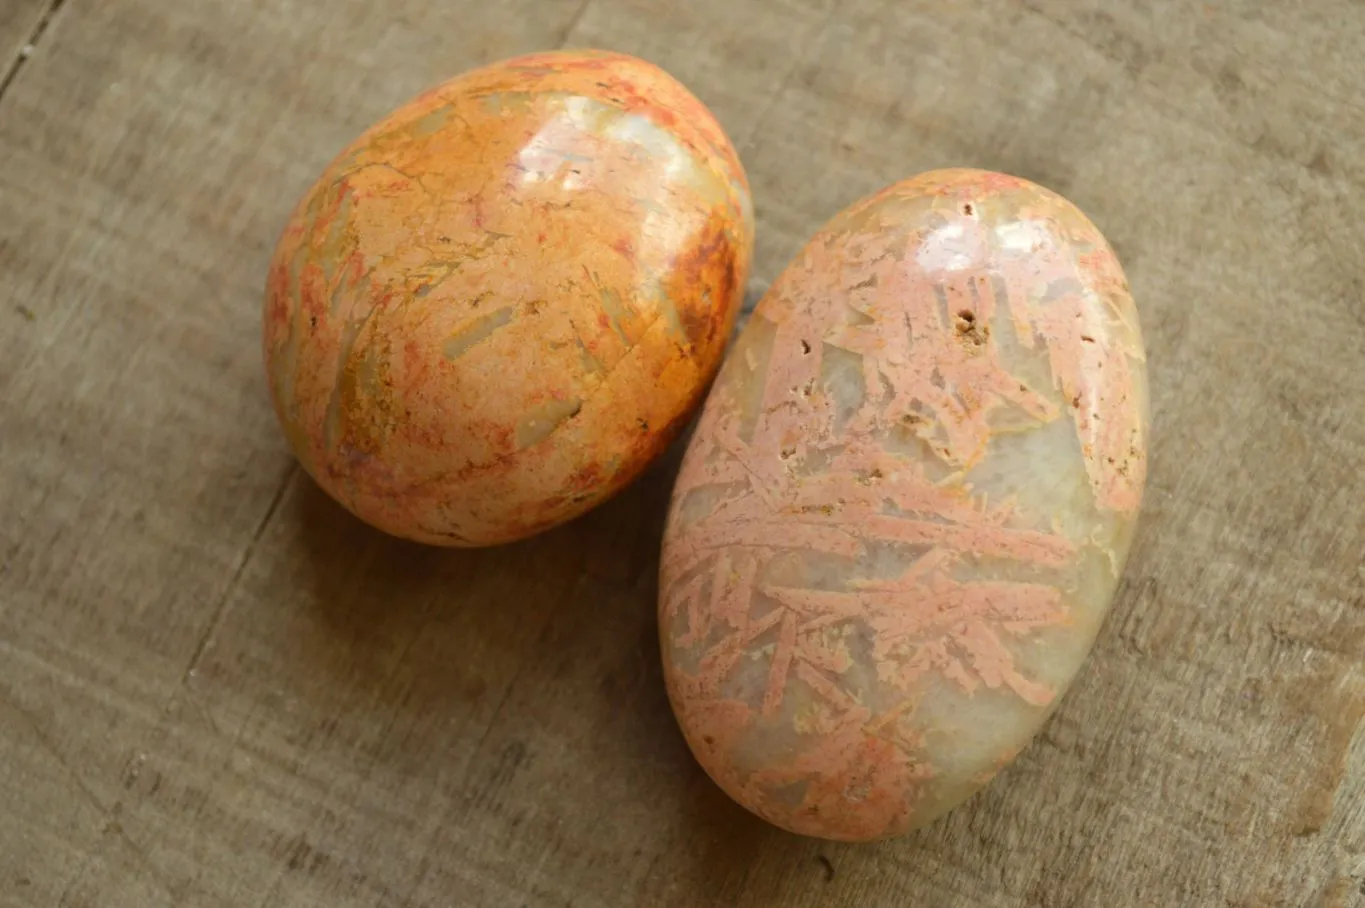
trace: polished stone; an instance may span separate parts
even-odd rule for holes
[[[1119,264],[1098,230],[1071,203],[1032,183],[995,173],[953,169],[923,174],[855,204],[828,223],[773,284],[726,361],[689,448],[675,489],[663,551],[659,620],[669,694],[687,740],[705,769],[733,798],[771,822],[796,832],[848,841],[877,838],[924,825],[976,791],[1025,746],[1077,672],[1110,604],[1131,540],[1144,485],[1148,422],[1144,355],[1137,315]]]
[[[716,370],[740,304],[753,250],[753,217],[745,176],[733,148],[710,113],[682,85],[651,64],[620,54],[581,51],[535,54],[476,69],[426,93],[371,128],[332,163],[298,206],[275,251],[265,308],[265,345],[270,382],[280,422],[301,462],[324,489],[360,517],[389,532],[428,543],[471,547],[518,539],[574,518],[618,491],[657,457],[691,416]]]

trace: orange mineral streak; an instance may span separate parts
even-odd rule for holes
[[[1071,204],[1039,186],[1001,174],[951,169],[924,174],[853,205],[823,229],[774,283],[727,361],[704,410],[675,487],[661,570],[660,624],[669,694],[688,742],[709,774],[743,805],[789,831],[859,841],[900,833],[928,822],[982,786],[1040,725],[1089,648],[1125,559],[1144,483],[1147,422],[1145,368],[1137,317],[1121,269],[1100,232]]]
[[[367,131],[333,162],[296,209],[275,251],[265,305],[265,348],[272,391],[282,425],[301,461],[323,488],[362,518],[389,532],[429,543],[474,547],[521,538],[580,515],[626,485],[673,439],[713,377],[738,309],[752,254],[753,221],[746,179],[735,152],[707,109],[682,86],[653,65],[617,53],[559,52],[522,57],[476,70],[429,91]]]

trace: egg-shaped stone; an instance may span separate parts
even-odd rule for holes
[[[669,697],[690,747],[711,777],[738,802],[774,824],[799,833],[841,840],[872,840],[922,826],[974,793],[1025,746],[1076,674],[1110,605],[1132,538],[1144,486],[1148,424],[1145,361],[1137,314],[1116,256],[1094,225],[1074,205],[1038,185],[997,173],[958,169],[924,173],[850,206],[819,232],[773,284],[725,361],[688,448],[673,494],[661,565],[660,630]]]
[[[713,116],[686,88],[652,64],[621,54],[585,51],[544,53],[504,61],[462,75],[418,97],[365,132],[330,165],[299,204],[275,250],[263,313],[267,370],[279,420],[299,460],[326,491],[361,518],[390,533],[429,543],[470,547],[518,539],[576,517],[624,486],[664,449],[688,418],[715,373],[739,306],[752,254],[753,218],[747,182],[737,155]]]

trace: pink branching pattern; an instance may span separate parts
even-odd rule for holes
[[[1034,244],[1026,268],[1002,262],[984,221],[947,199],[943,238],[907,231],[895,217],[878,224],[876,206],[848,216],[812,243],[774,285],[753,318],[771,342],[767,355],[742,341],[712,393],[677,483],[662,569],[661,621],[683,661],[670,673],[674,701],[684,728],[707,731],[697,745],[710,772],[769,818],[802,816],[804,829],[833,836],[868,837],[903,827],[920,787],[933,777],[915,718],[926,682],[940,678],[968,694],[990,689],[1044,708],[1056,692],[1020,669],[1009,641],[1069,621],[1059,579],[1077,558],[1077,542],[1018,516],[1013,500],[988,503],[959,479],[986,458],[1001,415],[1037,427],[1067,416],[1075,423],[1097,508],[1132,510],[1140,493],[1142,439],[1130,360],[1142,356],[1129,315],[1115,305],[1122,275],[1104,261],[1078,262],[1062,242]],[[781,716],[792,723],[802,746],[781,748],[743,773],[730,758],[706,758],[758,746],[748,732]],[[1009,370],[994,330],[1012,331],[1011,349],[1047,355],[1053,387],[1032,388]],[[851,408],[826,377],[827,348],[858,357],[862,383]],[[867,575],[877,553],[891,549],[899,576]],[[1012,579],[980,579],[982,563],[1007,565]],[[761,688],[739,667],[758,658],[767,669]],[[887,440],[897,434],[922,444],[918,457]],[[758,395],[739,386],[761,381]],[[874,712],[872,699],[894,705]],[[1097,280],[1082,285],[1087,267]]]

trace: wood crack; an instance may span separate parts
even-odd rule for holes
[[[57,14],[65,4],[67,0],[51,0],[51,3],[35,25],[13,60],[9,63],[0,79],[0,99],[1,101],[25,64],[47,32]]]
[[[241,559],[215,607],[214,612],[181,678],[182,686],[194,674],[223,618],[232,595],[251,560],[260,541],[278,510],[292,481],[299,471],[299,463],[292,460],[272,499],[243,552]]]

